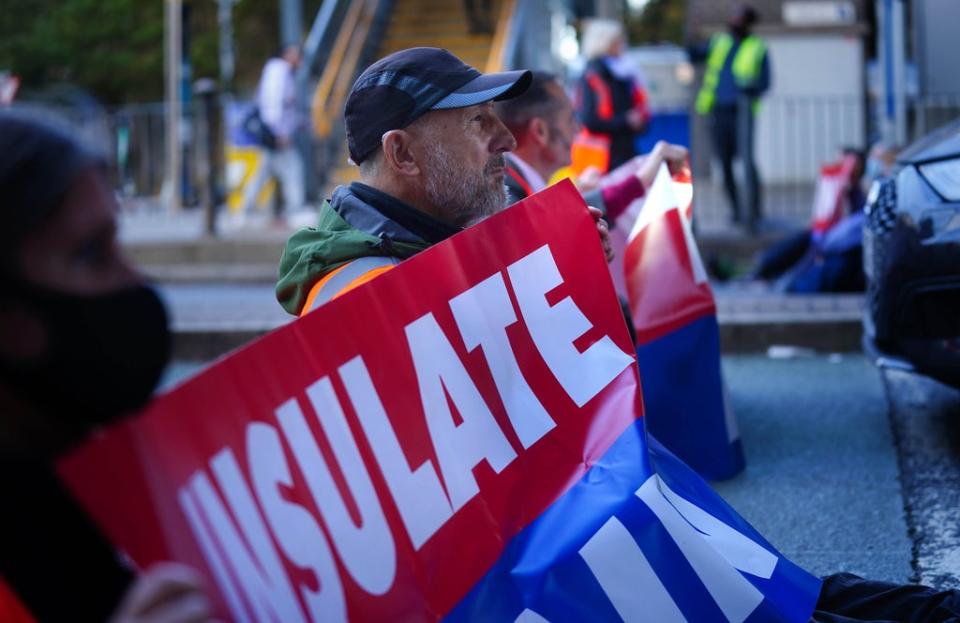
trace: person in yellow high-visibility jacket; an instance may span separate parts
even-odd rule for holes
[[[729,32],[714,34],[705,50],[691,49],[691,56],[696,60],[706,60],[706,68],[701,89],[696,100],[696,111],[709,117],[715,153],[721,162],[725,189],[731,205],[733,222],[746,225],[751,232],[756,231],[762,216],[761,201],[761,185],[753,151],[754,121],[761,95],[769,88],[771,79],[767,46],[763,40],[752,33],[752,27],[758,20],[757,11],[748,5],[740,5],[729,20]],[[745,188],[738,189],[733,171],[733,162],[738,156],[742,162],[745,174]]]

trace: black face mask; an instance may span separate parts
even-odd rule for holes
[[[156,292],[150,286],[138,285],[95,296],[85,296],[55,292],[22,283],[12,285],[8,291],[41,319],[47,338],[46,348],[42,357],[35,362],[14,364],[0,360],[0,376],[23,398],[43,408],[74,440],[78,440],[95,427],[112,421],[125,412],[138,408],[147,402],[170,356],[171,340],[166,311]]]

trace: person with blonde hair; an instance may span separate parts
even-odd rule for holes
[[[636,156],[636,137],[646,129],[650,116],[646,91],[635,69],[623,60],[622,53],[627,41],[622,25],[615,20],[595,19],[588,22],[583,32],[582,47],[587,64],[577,87],[576,100],[578,115],[583,127],[576,143],[602,145],[606,150],[604,166],[599,166],[604,172],[614,169]]]

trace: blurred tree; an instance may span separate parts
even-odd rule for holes
[[[631,45],[639,45],[669,42],[681,45],[685,43],[684,25],[686,5],[686,0],[642,0],[638,2],[628,3],[628,7],[634,5],[635,9],[628,8],[626,15],[626,30]]]
[[[21,77],[23,93],[36,93],[58,83],[68,83],[86,90],[103,103],[112,104],[161,100],[164,92],[163,66],[164,50],[164,0],[4,0],[0,16],[0,70],[8,70]],[[234,23],[238,92],[249,92],[256,84],[262,63],[279,48],[278,0],[242,0],[234,8]],[[219,37],[216,0],[185,0],[190,2],[191,59],[194,77],[219,77]],[[304,0],[304,24],[309,26],[322,0]]]

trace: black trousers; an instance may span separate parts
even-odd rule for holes
[[[720,159],[725,190],[730,203],[732,220],[737,223],[744,222],[751,226],[756,226],[761,217],[761,191],[759,175],[753,153],[754,133],[754,116],[752,112],[750,100],[743,98],[738,104],[731,106],[716,105],[711,115],[711,130],[716,158]],[[742,163],[745,176],[745,187],[741,189],[737,187],[733,164],[738,157]]]
[[[812,623],[896,622],[901,623],[940,623],[960,621],[960,593],[954,590],[939,591],[929,587],[909,584],[905,585],[867,580],[848,573],[842,573],[825,577],[815,611],[811,619]]]

